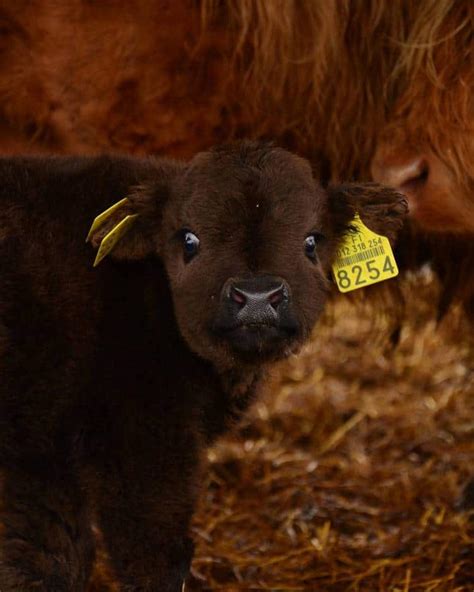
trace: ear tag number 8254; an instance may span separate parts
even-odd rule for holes
[[[351,231],[347,233],[337,251],[335,260],[332,267],[334,278],[340,291],[347,292],[392,278],[398,275],[398,269],[392,249],[388,238],[377,234],[372,231],[365,225],[357,214],[351,224]]]

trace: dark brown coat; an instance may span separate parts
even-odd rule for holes
[[[179,591],[193,554],[187,528],[199,488],[204,448],[237,420],[255,396],[268,364],[298,349],[310,333],[324,305],[330,286],[328,275],[335,248],[357,209],[370,227],[394,240],[407,206],[401,195],[379,186],[349,185],[323,189],[314,178],[306,161],[269,145],[245,143],[199,154],[188,164],[168,160],[113,157],[6,158],[0,161],[0,462],[2,477],[0,516],[0,589],[4,592],[60,592],[85,590],[94,552],[91,523],[98,524],[122,591]],[[93,269],[94,250],[83,242],[93,217],[126,195],[130,204],[106,224],[108,229],[127,213],[139,213],[138,221],[107,259]],[[96,231],[91,240],[97,246],[106,229]]]

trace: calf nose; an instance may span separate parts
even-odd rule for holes
[[[289,291],[288,286],[284,280],[277,278],[265,276],[265,277],[242,280],[234,280],[229,284],[228,289],[227,296],[235,310],[238,320],[245,324],[270,324],[275,322],[278,317],[279,310],[283,303],[288,301],[289,295]]]
[[[240,287],[237,285],[230,285],[230,296],[233,301],[243,307],[247,306],[251,308],[261,306],[261,305],[266,306],[269,304],[276,310],[284,298],[284,288],[282,283],[278,287],[260,291],[252,291],[247,288]]]

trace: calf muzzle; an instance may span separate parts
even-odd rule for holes
[[[222,289],[219,310],[214,327],[217,333],[231,344],[234,349],[250,353],[254,351],[262,352],[275,350],[282,347],[297,331],[297,323],[291,310],[291,293],[288,283],[280,277],[268,275],[260,275],[248,278],[232,278],[227,281]]]

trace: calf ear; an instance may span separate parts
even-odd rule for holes
[[[329,208],[335,233],[340,236],[346,232],[357,212],[366,226],[377,234],[388,237],[393,245],[397,236],[402,227],[405,217],[408,212],[408,204],[406,198],[395,190],[391,188],[374,183],[368,183],[332,185],[328,187],[329,201]]]
[[[163,208],[169,197],[172,181],[178,176],[182,169],[179,163],[167,162],[164,166],[160,166],[143,184],[131,188],[127,196],[97,216],[94,220],[86,240],[97,250],[94,266],[107,256],[117,259],[126,260],[137,260],[157,251],[162,217]]]

